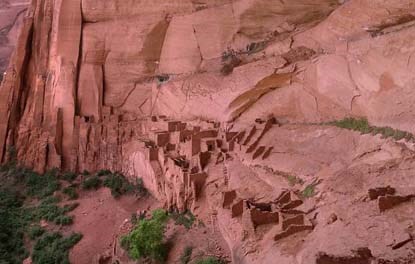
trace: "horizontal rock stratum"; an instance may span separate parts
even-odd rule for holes
[[[208,213],[228,244],[234,263],[332,264],[343,263],[415,263],[415,173],[415,148],[413,140],[404,141],[393,133],[403,131],[408,135],[415,133],[415,77],[415,2],[411,0],[169,0],[32,0],[24,14],[20,16],[21,26],[14,50],[0,88],[0,159],[4,163],[16,158],[21,164],[41,172],[54,168],[75,171],[108,169],[122,172],[132,179],[140,177],[152,194],[169,208]],[[333,122],[347,117],[364,118],[372,125],[370,133],[363,134],[333,126]],[[0,28],[0,43],[15,25],[8,23],[7,33]],[[14,38],[10,35],[7,39],[9,50]]]

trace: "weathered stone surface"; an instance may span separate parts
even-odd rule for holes
[[[384,196],[382,196],[378,198],[378,205],[380,212],[387,210],[399,205],[400,204],[410,201],[414,196],[408,195],[410,196],[408,196],[388,195]]]
[[[286,230],[279,233],[275,235],[274,240],[277,241],[281,239],[285,238],[293,234],[304,231],[308,230],[312,230],[313,228],[312,226],[304,225],[290,225]]]
[[[232,213],[232,218],[237,217],[241,215],[242,215],[244,208],[244,202],[245,201],[241,200],[232,205],[231,209]]]
[[[22,26],[24,16],[30,3],[29,1],[11,0],[0,0],[0,10],[1,14],[0,19],[0,83],[3,78],[3,74],[6,70],[9,59],[17,42],[18,37],[20,30]]]
[[[368,190],[369,198],[372,200],[374,200],[378,198],[379,196],[394,195],[396,191],[395,189],[389,186],[385,187],[382,187],[371,189]]]
[[[223,208],[229,208],[229,207],[234,201],[237,197],[236,191],[234,189],[233,191],[225,192],[223,194]]]
[[[344,263],[408,259],[412,241],[400,234],[407,229],[412,232],[414,209],[411,195],[397,194],[391,186],[412,188],[415,165],[413,143],[331,127],[326,122],[349,116],[364,116],[374,125],[415,132],[413,105],[415,101],[414,91],[415,49],[414,4],[412,0],[347,0],[303,0],[281,1],[257,0],[174,0],[170,1],[118,0],[33,0],[24,14],[25,3],[0,0],[0,26],[0,44],[0,72],[4,67],[4,54],[9,54],[14,42],[15,48],[0,89],[0,159],[4,163],[15,157],[22,164],[42,172],[54,167],[75,171],[108,169],[122,172],[132,179],[141,177],[149,190],[167,209],[191,210],[197,215],[207,215],[228,242],[234,263]],[[349,253],[357,247],[370,248],[370,256],[363,251]],[[373,202],[367,202],[368,189],[370,200],[377,200],[380,214]],[[332,213],[337,217],[326,224]]]
[[[279,213],[277,212],[273,212],[263,211],[254,208],[250,210],[251,215],[251,219],[255,227],[266,224],[278,224],[279,220]]]
[[[373,258],[371,251],[367,248],[360,248],[353,254],[349,256],[336,256],[328,255],[325,253],[320,253],[316,261],[316,264],[365,264],[369,264],[372,262]]]

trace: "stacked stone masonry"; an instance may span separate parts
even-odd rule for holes
[[[181,210],[192,209],[200,196],[203,190],[207,177],[206,167],[210,161],[211,157],[216,153],[223,155],[224,151],[228,151],[226,142],[223,142],[221,137],[220,124],[213,122],[202,122],[203,127],[182,122],[169,120],[165,117],[161,116],[154,116],[149,124],[148,133],[148,140],[143,144],[146,150],[146,160],[152,164],[154,171],[159,166],[164,177],[156,177],[160,182],[158,185],[160,189],[171,190],[167,195],[166,207]],[[166,184],[173,188],[165,188]]]
[[[383,187],[373,188],[368,190],[368,195],[370,200],[377,200],[379,211],[382,212],[386,211],[406,202],[408,202],[415,198],[415,194],[412,193],[407,195],[396,195],[396,189],[392,187],[388,186],[387,187]]]
[[[313,226],[304,212],[295,209],[303,203],[293,192],[287,190],[282,192],[276,200],[268,203],[256,203],[249,200],[239,199],[236,191],[223,192],[223,208],[232,210],[231,211],[232,218],[241,217],[245,232],[246,231],[255,234],[255,231],[258,226],[267,225],[277,225],[278,227],[276,232],[274,235],[274,240],[277,241],[284,238],[299,232],[307,230],[313,230]]]

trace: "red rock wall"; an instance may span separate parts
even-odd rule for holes
[[[81,0],[42,0],[32,2],[26,15],[16,49],[4,79],[0,92],[2,99],[0,103],[0,157],[2,162],[6,162],[11,158],[8,154],[11,149],[16,149],[19,162],[40,172],[56,167],[66,170],[97,170],[101,168],[108,168],[114,170],[122,170],[122,145],[142,133],[142,123],[138,121],[136,116],[113,111],[111,106],[103,107],[104,94],[103,61],[104,54],[99,49],[86,52],[80,48],[88,48],[80,42],[84,26],[81,15]]]

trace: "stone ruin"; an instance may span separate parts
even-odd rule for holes
[[[245,151],[252,154],[254,159],[260,156],[264,159],[270,155],[272,149],[259,145],[260,140],[277,122],[273,117],[250,129],[249,133],[243,132],[234,132],[221,128],[221,123],[206,121],[195,124],[172,120],[164,116],[153,116],[146,126],[148,138],[144,140],[142,144],[145,150],[145,158],[155,173],[153,185],[157,191],[167,197],[165,202],[167,207],[181,210],[192,209],[200,196],[208,176],[206,168],[211,160],[217,164],[232,158],[229,153],[233,151]],[[280,215],[269,210],[263,210],[253,203],[233,205],[233,200],[237,198],[236,193],[232,191],[225,195],[224,207],[232,207],[233,214],[237,214],[245,206],[249,206],[252,220],[254,227],[270,223],[278,223]],[[229,182],[226,165],[224,167],[225,186]]]
[[[251,233],[255,233],[257,227],[270,224],[278,226],[278,230],[274,236],[274,240],[277,241],[284,238],[305,230],[313,230],[313,226],[304,212],[295,209],[303,203],[293,191],[283,191],[279,197],[274,201],[267,203],[257,203],[249,200],[239,199],[235,190],[234,190],[223,193],[223,201],[222,206],[226,209],[230,209],[232,218],[241,217],[244,229],[245,230]]]
[[[192,209],[204,186],[207,176],[206,168],[213,157],[217,157],[214,163],[218,164],[232,158],[228,152],[244,150],[248,153],[252,153],[254,159],[260,156],[264,159],[270,155],[272,149],[259,145],[260,140],[277,122],[275,118],[271,118],[256,127],[251,128],[245,139],[246,131],[234,132],[221,128],[221,124],[217,122],[206,121],[194,124],[169,119],[165,116],[153,116],[147,125],[148,138],[143,144],[146,154],[146,159],[156,174],[155,178],[157,191],[167,197],[166,206],[170,208],[175,207],[180,210]],[[259,210],[252,213],[254,218],[262,218],[263,212]],[[225,186],[229,179],[224,165]],[[263,224],[261,220],[257,220],[259,225]]]
[[[397,195],[396,192],[395,188],[393,188],[389,186],[385,187],[383,187],[373,188],[368,190],[368,195],[370,200],[377,200],[379,211],[382,212],[393,208],[403,203],[408,202],[415,198],[415,194],[403,195]]]
[[[212,157],[214,153],[219,153],[218,158],[221,154],[225,158],[230,145],[225,140],[231,138],[220,131],[220,123],[212,122],[202,122],[201,125],[193,125],[179,121],[172,121],[163,116],[153,116],[149,128],[149,140],[144,143],[146,150],[146,159],[152,164],[154,171],[159,171],[161,177],[156,177],[159,181],[159,189],[167,194],[167,208],[176,207],[180,210],[193,209],[195,201],[199,198],[208,176],[205,169]]]
[[[316,264],[371,264],[373,259],[372,253],[371,253],[370,249],[366,248],[357,248],[359,249],[353,251],[351,255],[347,256],[335,256],[331,255],[321,252],[318,255],[316,260]]]
[[[266,203],[260,203],[247,199],[240,199],[236,190],[229,190],[222,193],[222,208],[231,210],[231,218],[241,217],[243,227],[248,233],[255,234],[258,227],[266,225],[274,225],[278,226],[277,231],[274,236],[274,240],[277,241],[296,233],[307,230],[313,230],[313,226],[304,212],[295,209],[303,204],[302,200],[295,194],[292,191],[284,190],[276,200]],[[275,118],[269,118],[267,121],[259,122],[246,131],[234,132],[228,132],[225,136],[227,144],[229,150],[240,154],[249,155],[254,160],[258,158],[267,159],[270,155],[273,148],[261,145],[260,142],[266,133],[275,125],[279,125]]]
[[[230,150],[233,150],[237,153],[251,154],[252,160],[254,160],[261,157],[263,160],[269,157],[274,147],[269,147],[260,145],[260,141],[269,130],[275,125],[279,125],[278,121],[273,117],[262,123],[254,125],[250,128],[249,132],[243,131],[234,134],[234,135],[230,142]]]

